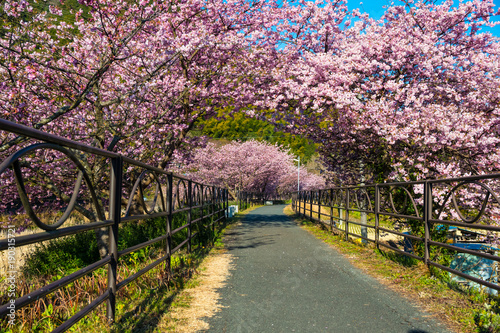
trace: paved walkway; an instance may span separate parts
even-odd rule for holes
[[[413,305],[353,266],[336,251],[298,226],[282,213],[284,206],[266,206],[258,209],[247,215],[242,224],[230,233],[228,244],[229,252],[236,257],[234,270],[225,288],[221,290],[223,309],[213,318],[209,320],[210,328],[209,332],[343,332],[403,332],[407,333],[430,332],[449,332],[443,325],[438,323]]]

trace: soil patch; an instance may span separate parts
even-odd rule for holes
[[[216,253],[210,255],[203,263],[200,268],[200,275],[196,278],[195,287],[184,289],[178,297],[178,298],[187,300],[187,306],[176,306],[172,312],[168,314],[175,324],[174,332],[196,332],[209,329],[209,326],[205,319],[211,318],[222,307],[219,303],[220,296],[219,289],[224,287],[233,266],[233,256],[227,253]]]

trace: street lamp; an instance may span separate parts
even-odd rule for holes
[[[298,176],[297,187],[297,191],[300,191],[300,157],[299,155],[297,159],[293,159],[293,160],[298,162],[298,174],[297,172]]]

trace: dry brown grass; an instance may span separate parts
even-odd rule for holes
[[[301,202],[298,207],[302,213],[305,205],[306,215],[309,216],[309,212],[312,205],[313,215],[312,213],[313,218],[318,218],[318,208],[321,214],[321,220],[329,225],[330,221],[329,216],[331,212],[330,207],[324,206],[313,205]],[[379,240],[386,242],[393,241],[397,242],[402,240],[402,237],[394,234],[380,232]],[[349,227],[349,232],[357,235],[361,236],[361,226],[350,222]],[[375,229],[367,227],[367,238],[373,241],[375,240]],[[345,231],[346,226],[344,222],[340,221],[336,226],[336,228]],[[339,219],[339,214],[338,209],[333,209],[333,215],[335,223]],[[354,218],[350,215],[349,221],[359,222],[359,219]],[[292,211],[291,206],[287,206],[291,215],[296,213]],[[374,227],[374,222],[369,220],[368,224]],[[384,227],[389,228],[386,224]],[[390,230],[394,228],[389,227]]]
[[[192,288],[184,289],[176,298],[177,301],[171,312],[165,314],[162,318],[158,327],[159,331],[166,331],[183,333],[196,332],[203,330],[207,330],[209,326],[206,319],[214,316],[216,312],[220,310],[221,306],[219,303],[220,297],[218,289],[224,287],[227,279],[230,275],[230,270],[234,267],[232,266],[233,256],[227,253],[220,252],[212,254],[205,259],[200,268],[200,272],[192,284]]]

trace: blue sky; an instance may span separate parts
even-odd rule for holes
[[[377,19],[381,17],[384,12],[384,6],[389,5],[393,2],[397,5],[403,3],[396,0],[395,1],[389,0],[348,0],[348,5],[349,9],[359,8],[361,12],[367,13],[373,18]],[[500,37],[500,25],[492,29],[488,29],[491,33],[497,37]],[[494,19],[500,22],[500,16]],[[499,2],[495,2],[495,5],[497,5],[497,10]],[[458,4],[459,0],[455,0],[455,3]],[[362,3],[362,5],[359,4]]]

